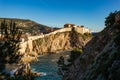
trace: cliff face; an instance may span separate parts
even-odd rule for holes
[[[51,52],[55,52],[59,50],[67,50],[75,48],[81,48],[92,38],[90,37],[89,37],[85,39],[83,38],[82,34],[78,33],[74,31],[68,31],[66,32],[59,32],[55,34],[52,34],[48,36],[43,37],[45,38],[40,38],[36,40],[33,41],[33,51],[37,53],[42,53]]]
[[[102,31],[95,36],[92,40],[88,42],[84,49],[84,53],[78,58],[65,74],[63,77],[63,80],[118,80],[120,79],[119,74],[120,76],[120,55],[119,53],[120,47],[119,43],[120,39],[120,25],[119,21],[116,21],[114,24],[108,27],[107,27]],[[118,20],[120,20],[119,18]]]

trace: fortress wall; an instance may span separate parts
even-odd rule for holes
[[[75,30],[76,31],[79,33],[83,34],[84,33],[84,29],[80,27],[76,27]]]

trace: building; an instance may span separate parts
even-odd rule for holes
[[[91,30],[87,28],[82,25],[81,26],[77,26],[74,24],[66,24],[65,23],[64,28],[75,28],[76,31],[83,34],[86,33],[91,33]]]
[[[67,28],[78,27],[74,24],[66,24],[65,23],[64,28]]]

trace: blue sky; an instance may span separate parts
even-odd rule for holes
[[[104,24],[105,18],[110,12],[114,12],[116,10],[120,10],[120,0],[0,0],[0,17],[5,18],[17,18],[26,19],[30,19],[42,24],[47,25],[51,27],[64,27],[62,26],[66,23],[72,23],[78,25],[84,25],[84,26],[89,28],[93,30],[94,31],[100,31],[105,27]]]

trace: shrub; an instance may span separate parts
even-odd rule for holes
[[[85,33],[82,35],[84,40],[86,40],[88,38],[92,37],[92,34],[90,33]]]
[[[74,49],[73,51],[72,49],[70,56],[68,60],[68,61],[71,65],[83,52],[82,49]]]
[[[108,17],[104,18],[107,19],[105,21],[105,25],[106,27],[111,26],[115,23],[115,15],[119,12],[117,11],[113,12],[111,12]]]

